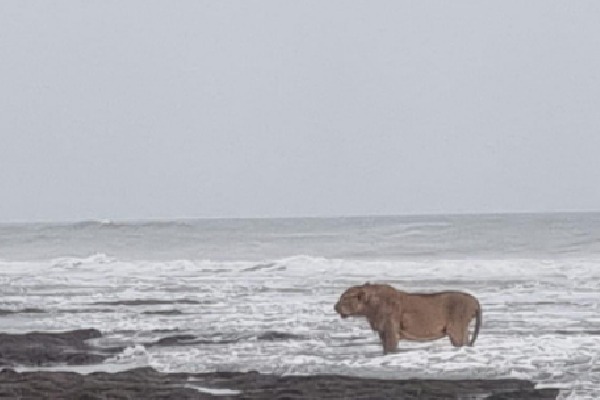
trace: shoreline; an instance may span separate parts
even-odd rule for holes
[[[534,382],[520,379],[476,379],[470,380],[420,379],[396,380],[364,378],[340,375],[288,375],[284,376],[254,372],[166,373],[159,372],[149,367],[136,368],[115,372],[99,372],[81,373],[65,371],[44,371],[31,369],[37,367],[51,367],[57,364],[76,365],[92,365],[100,363],[123,349],[95,347],[87,343],[87,339],[97,339],[103,335],[93,328],[55,333],[33,332],[22,334],[12,334],[0,333],[0,398],[111,398],[142,399],[175,398],[181,399],[234,398],[268,399],[277,398],[299,399],[310,398],[391,398],[414,399],[453,399],[466,398],[489,399],[555,399],[559,393],[559,389],[550,388],[536,389]],[[17,372],[18,367],[27,367],[27,371]]]
[[[0,398],[111,398],[142,399],[175,398],[180,399],[233,398],[271,399],[276,398],[301,399],[312,398],[330,399],[347,398],[453,399],[467,398],[488,399],[556,399],[560,389],[536,389],[531,381],[514,379],[490,380],[383,380],[334,375],[292,376],[278,376],[254,372],[170,373],[160,373],[148,366],[115,373],[97,372],[82,374],[71,372],[17,372],[6,368],[0,371]]]

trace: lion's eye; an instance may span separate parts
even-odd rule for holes
[[[357,296],[356,296],[359,301],[363,301],[364,295],[364,293],[360,292],[362,293],[358,293]]]

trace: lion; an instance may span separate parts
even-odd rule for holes
[[[409,293],[398,290],[387,284],[367,284],[352,287],[346,290],[335,305],[334,309],[343,319],[352,316],[364,316],[369,321],[371,328],[379,333],[383,348],[383,353],[387,354],[396,350],[400,339],[424,341],[439,339],[449,335],[452,346],[459,347],[467,345],[472,347],[477,338],[482,321],[481,307],[478,300],[473,296],[467,293],[455,291],[448,291],[436,293]],[[476,318],[474,331],[470,341],[468,327],[472,318]]]

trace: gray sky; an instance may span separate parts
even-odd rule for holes
[[[214,1],[38,1],[4,0],[0,2],[0,221],[206,217],[235,217],[600,210],[600,2],[596,1]]]

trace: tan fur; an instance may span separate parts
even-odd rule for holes
[[[448,336],[453,346],[460,347],[465,345],[472,346],[478,334],[481,323],[481,308],[477,299],[471,295],[463,292],[451,291],[427,294],[402,292],[389,285],[368,283],[363,285],[351,287],[343,293],[334,308],[343,318],[350,316],[363,316],[367,318],[373,330],[378,332],[382,342],[384,354],[397,350],[398,341],[402,339],[413,340],[433,340]],[[468,330],[469,322],[476,317],[475,331],[469,343]]]

